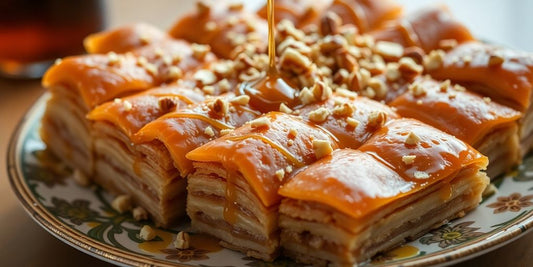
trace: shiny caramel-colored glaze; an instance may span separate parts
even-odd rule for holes
[[[433,6],[425,8],[398,20],[384,28],[370,33],[377,41],[389,41],[398,43],[406,47],[414,46],[422,48],[425,52],[440,48],[440,41],[453,39],[460,43],[475,40],[468,29],[461,23],[454,19],[447,7],[443,6]]]
[[[515,110],[486,99],[479,95],[468,91],[455,90],[452,86],[445,86],[442,89],[440,83],[427,77],[416,82],[419,87],[423,88],[424,93],[415,96],[412,92],[407,92],[389,104],[397,109],[400,116],[414,118],[431,125],[454,136],[475,147],[477,147],[479,141],[482,141],[485,136],[495,130],[510,123],[515,122],[521,117],[521,113]]]
[[[457,46],[446,54],[443,65],[439,68],[434,70],[430,70],[428,74],[437,79],[449,79],[453,81],[470,85],[469,89],[478,91],[480,93],[489,96],[496,101],[510,106],[520,111],[527,110],[531,102],[533,82],[533,56],[527,53],[514,51],[500,47],[476,42],[470,42]],[[490,60],[491,56],[501,57],[503,60],[503,64],[490,66]]]
[[[190,104],[198,103],[204,100],[203,92],[196,90],[192,90],[189,88],[184,88],[178,85],[171,85],[163,87],[155,88],[133,95],[127,97],[121,98],[116,101],[110,101],[98,106],[89,113],[87,119],[95,121],[107,121],[113,124],[117,127],[130,138],[145,125],[150,122],[167,113],[172,112],[177,109],[183,108]]]
[[[120,64],[109,64],[109,60],[106,55],[92,54],[94,55],[76,56],[65,58],[59,63],[50,68],[45,74],[42,81],[44,87],[52,90],[56,86],[63,86],[73,90],[77,90],[85,103],[90,108],[128,92],[140,91],[154,86],[155,78],[144,68],[137,65],[137,58],[131,55],[126,56],[121,60]]]
[[[209,98],[197,105],[192,106],[189,108],[183,108],[167,114],[149,123],[142,128],[133,136],[132,141],[137,144],[142,143],[148,143],[158,139],[168,150],[174,162],[175,167],[180,171],[183,177],[192,170],[192,162],[184,157],[188,152],[220,136],[220,131],[226,129],[232,129],[240,126],[246,122],[255,118],[261,114],[252,110],[245,106],[229,103],[228,113],[224,117],[213,113],[210,107],[218,98],[229,100],[235,95],[227,93],[226,95],[214,98]],[[213,135],[209,135],[206,131],[207,127],[211,128]]]
[[[323,130],[307,122],[299,117],[277,112],[271,112],[262,116],[270,121],[270,127],[252,128],[251,124],[247,124],[224,136],[208,143],[188,153],[187,158],[193,161],[218,163],[227,168],[233,168],[246,179],[264,205],[268,207],[279,203],[281,197],[277,194],[278,189],[288,175],[288,173],[281,179],[277,177],[275,173],[280,170],[286,170],[290,166],[294,172],[298,168],[309,164],[317,160],[313,149],[313,140],[326,140],[330,142],[333,149],[338,147],[336,140]],[[296,136],[290,136],[289,131],[293,129],[297,130]]]
[[[456,138],[433,127],[413,119],[398,119],[389,122],[379,130],[363,145],[358,149],[374,156],[399,174],[407,181],[413,182],[415,187],[420,188],[424,187],[451,176],[466,167],[472,165],[479,169],[484,169],[488,164],[488,159],[475,150],[471,146]],[[420,140],[412,144],[406,141],[410,134],[416,135]],[[412,163],[405,163],[401,157],[411,155],[416,157]]]
[[[120,53],[124,53],[151,43],[156,43],[169,38],[169,36],[164,32],[153,26],[143,23],[137,23],[89,35],[84,40],[84,46],[88,53],[106,53],[111,52]]]
[[[281,103],[283,103],[290,107],[296,106],[299,102],[297,95],[298,89],[288,81],[284,79],[276,72],[269,72],[264,76],[255,81],[242,83],[239,87],[238,94],[246,95],[250,96],[250,106],[259,111],[265,113],[271,111],[275,111],[279,109]]]
[[[181,71],[186,73],[207,65],[217,58],[210,52],[202,58],[196,58],[190,46],[186,41],[169,40],[140,48],[124,54],[120,54],[115,56],[95,54],[65,58],[48,70],[43,77],[43,86],[52,89],[56,86],[62,86],[78,91],[86,104],[90,108],[120,96],[154,87],[163,83],[171,82],[180,77],[169,77],[169,70],[170,66],[177,66]],[[151,70],[148,66],[154,67]]]
[[[284,197],[299,200],[321,203],[340,211],[354,218],[361,218],[373,212],[397,199],[409,194],[415,183],[405,179],[381,162],[368,154],[357,150],[347,149],[341,149],[335,151],[330,155],[312,164],[294,176],[279,189],[279,194]]]
[[[267,46],[267,23],[255,14],[248,11],[238,5],[232,4],[227,1],[213,1],[203,1],[198,3],[196,12],[191,13],[181,18],[169,31],[170,35],[176,38],[187,40],[194,43],[206,44],[210,45],[213,52],[218,56],[225,58],[231,58],[236,53],[235,49],[244,45],[252,45],[259,51],[265,51]],[[241,39],[247,37],[251,33],[256,34],[259,38],[252,40]]]
[[[356,26],[360,33],[364,33],[381,28],[383,26],[389,21],[398,18],[402,13],[402,7],[392,0],[377,1],[369,0],[335,0],[326,11],[330,11],[335,13],[340,16],[343,24],[352,24]]]
[[[328,116],[324,122],[316,122],[316,124],[327,130],[339,140],[339,146],[342,148],[357,148],[363,144],[367,139],[387,121],[400,117],[391,108],[378,102],[369,99],[365,97],[356,97],[352,98],[336,95],[334,95],[325,101],[319,103],[308,105],[300,109],[300,116],[307,118],[309,113],[319,108],[326,108],[331,114],[335,107],[344,104],[352,105],[355,110],[349,115],[340,115],[332,114]],[[381,111],[384,115],[382,122],[370,122],[369,120],[372,114],[375,114]],[[360,123],[355,127],[348,125],[347,118],[353,118]]]
[[[291,21],[295,26],[300,28],[306,25],[310,24],[319,20],[320,16],[325,9],[331,4],[332,0],[274,0],[275,6],[275,14],[274,21],[276,24],[285,19]],[[267,7],[265,4],[257,13],[259,16],[266,20],[267,18]]]

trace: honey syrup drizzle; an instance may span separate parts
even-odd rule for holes
[[[217,128],[218,129],[234,129],[234,127],[232,126],[219,121],[211,118],[208,116],[201,114],[195,113],[179,112],[175,112],[170,114],[165,118],[186,118],[197,119],[205,122]]]
[[[278,73],[277,72],[275,61],[275,42],[274,21],[274,0],[267,0],[267,5],[268,33],[268,45],[269,65],[268,74]]]

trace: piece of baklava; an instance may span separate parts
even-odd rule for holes
[[[274,0],[274,21],[276,25],[283,20],[288,20],[290,21],[299,28],[315,22],[319,20],[319,18],[325,9],[331,4],[332,0]],[[258,15],[265,20],[267,20],[267,4],[257,11]]]
[[[215,56],[208,52],[199,57],[187,42],[176,40],[169,40],[164,42],[141,47],[125,54],[108,53],[69,57],[62,60],[48,70],[43,78],[42,84],[51,94],[42,121],[41,136],[47,147],[57,155],[72,168],[79,169],[87,175],[91,175],[93,166],[91,131],[90,126],[85,117],[88,112],[96,106],[117,97],[123,96],[151,88],[163,83],[171,83],[180,78],[215,60]]]
[[[434,6],[425,8],[401,18],[381,29],[370,33],[376,40],[393,42],[401,45],[405,47],[417,47],[426,52],[441,48],[445,49],[458,43],[469,41],[474,39],[469,30],[454,18],[446,6]]]
[[[326,10],[326,12],[333,12],[339,16],[343,24],[350,24],[355,25],[359,33],[366,33],[381,28],[390,21],[398,18],[402,13],[402,7],[394,0],[375,1],[361,0],[334,0],[330,6]]]
[[[494,101],[508,106],[523,113],[520,123],[519,135],[523,156],[529,151],[533,144],[533,105],[531,105],[533,82],[533,55],[529,53],[513,50],[493,45],[476,42],[469,42],[457,46],[442,57],[434,67],[426,70],[432,77],[443,80],[447,79],[465,85],[469,89],[489,97]]]
[[[241,52],[246,51],[249,53],[266,52],[268,31],[266,21],[257,16],[256,14],[245,9],[242,3],[233,2],[224,0],[198,0],[196,11],[182,17],[178,21],[169,31],[170,35],[176,38],[187,40],[193,43],[205,44],[209,45],[214,53],[219,57],[228,59],[233,58]]]
[[[299,262],[317,265],[331,264],[345,266],[363,262],[379,252],[385,251],[401,244],[411,238],[415,238],[475,208],[481,200],[481,195],[490,180],[482,171],[487,165],[488,159],[460,140],[415,120],[401,119],[389,122],[358,150],[345,149],[337,151],[302,170],[280,188],[279,192],[284,198],[280,206],[281,243],[285,254]]]
[[[449,81],[441,83],[429,78],[422,78],[412,84],[408,91],[389,104],[396,109],[401,116],[414,118],[433,126],[458,138],[474,147],[481,153],[489,158],[490,163],[487,170],[488,176],[492,178],[509,170],[521,161],[518,137],[518,121],[521,117],[521,113],[510,108],[494,102],[487,98],[467,90],[463,87],[457,85],[453,86]]]
[[[87,52],[90,53],[104,54],[110,52],[121,53],[125,53],[134,49],[137,48],[162,41],[169,38],[168,34],[153,26],[143,23],[136,23],[120,27],[119,27],[106,31],[95,33],[88,36],[84,39],[84,46]]]
[[[256,119],[235,130],[188,153],[187,158],[193,161],[194,171],[188,178],[187,212],[194,230],[221,238],[223,246],[243,252],[250,256],[270,261],[279,254],[279,231],[277,226],[279,198],[277,191],[279,187],[291,173],[327,154],[338,147],[336,138],[324,130],[296,116],[276,112],[272,112]]]

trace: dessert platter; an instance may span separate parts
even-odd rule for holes
[[[533,145],[533,54],[480,42],[442,6],[428,7],[407,15],[395,1],[331,0],[275,0],[258,10],[250,10],[233,1],[198,1],[196,9],[180,19],[166,32],[141,22],[90,35],[84,41],[87,54],[59,59],[46,73],[41,83],[48,90],[29,111],[12,138],[8,154],[8,166],[12,187],[31,217],[52,234],[76,248],[107,261],[122,265],[193,266],[363,265],[367,266],[451,264],[497,248],[527,232],[533,225],[533,158],[526,156]]]

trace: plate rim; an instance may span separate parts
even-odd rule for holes
[[[151,258],[122,250],[109,245],[98,242],[70,227],[53,216],[35,197],[24,180],[24,176],[21,170],[21,159],[19,153],[25,140],[24,135],[29,130],[33,118],[39,115],[38,112],[46,108],[45,104],[50,97],[50,92],[45,92],[32,104],[18,123],[9,140],[6,159],[8,178],[11,188],[24,209],[34,221],[52,235],[75,249],[107,262],[124,266],[147,266],[184,267],[192,265]],[[400,266],[417,266],[438,265],[445,266],[458,263],[484,254],[503,246],[525,235],[533,229],[533,209],[516,221],[491,233],[456,246],[449,250],[424,255],[418,258],[407,258],[388,264],[379,266],[385,267]],[[505,234],[496,236],[504,230]]]

